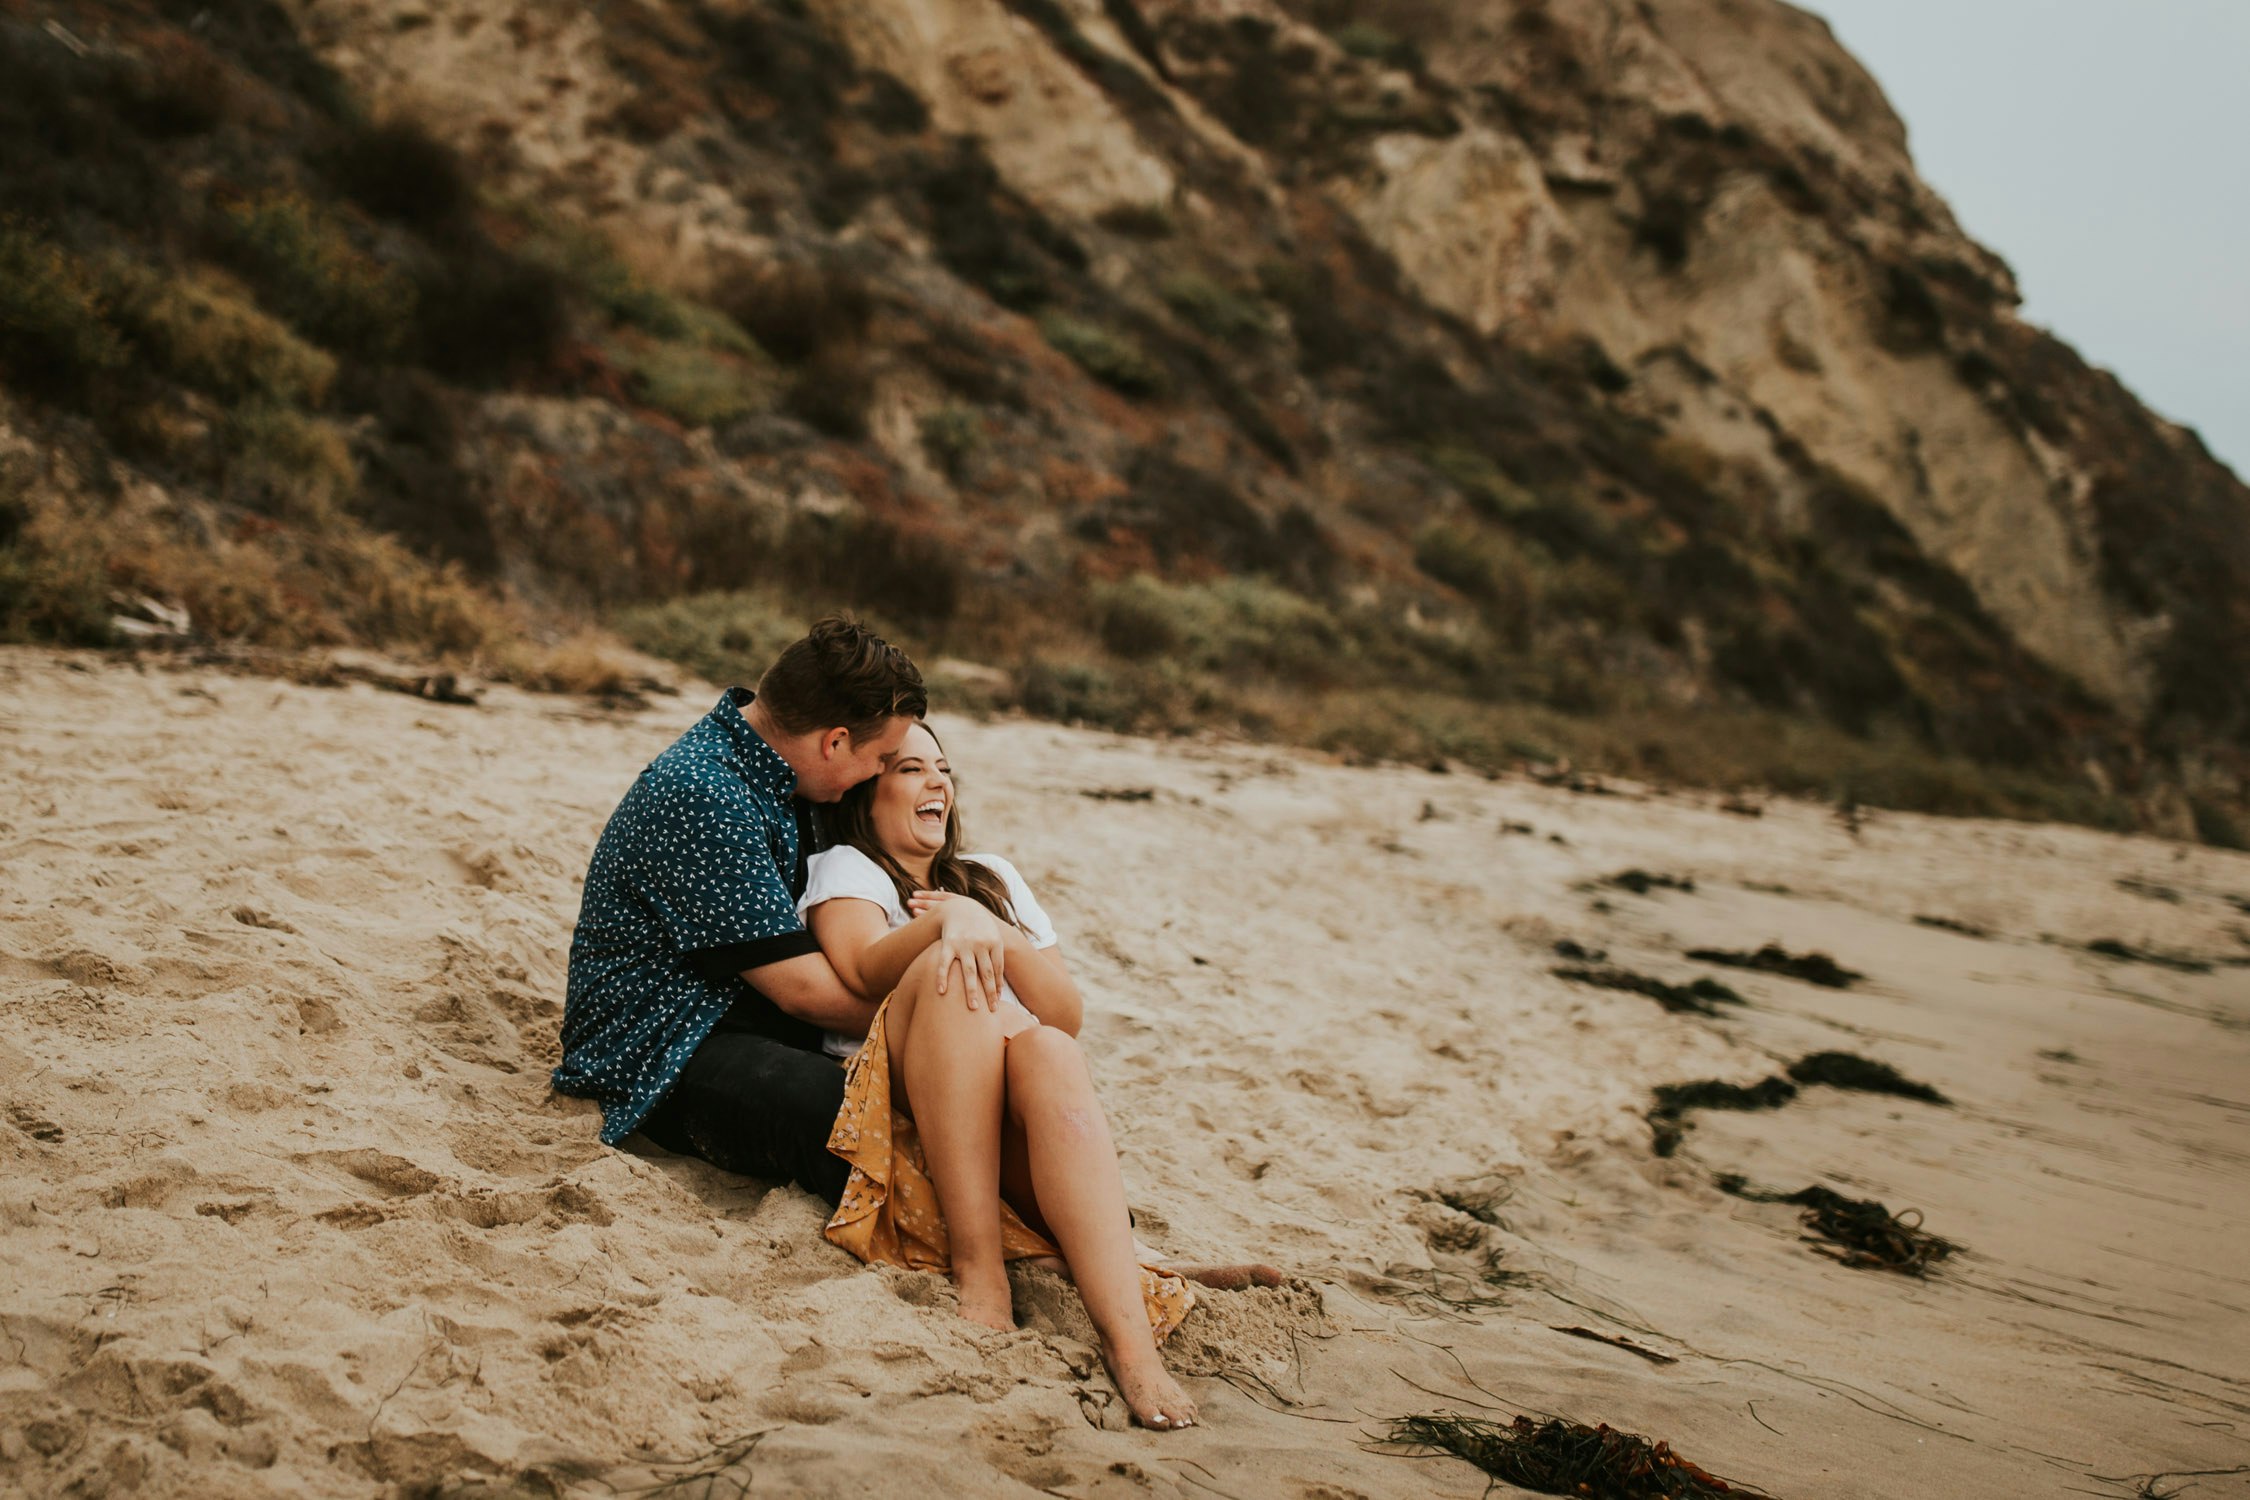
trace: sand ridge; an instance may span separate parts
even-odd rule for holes
[[[1387,1418],[1440,1409],[1553,1411],[1660,1435],[1716,1472],[1786,1495],[2132,1494],[2117,1477],[2249,1464],[2250,967],[2192,973],[2087,953],[2089,939],[2216,958],[2250,957],[2250,857],[2073,829],[1879,816],[1853,834],[1823,808],[1777,801],[1748,819],[1698,797],[1601,796],[1201,742],[1157,744],[1016,721],[943,721],[975,843],[1014,857],[1056,918],[1090,999],[1087,1038],[1146,1240],[1182,1257],[1267,1257],[1301,1273],[1289,1289],[1213,1295],[1176,1341],[1207,1426],[1163,1439],[1124,1430],[1068,1288],[1027,1275],[1014,1334],[963,1325],[940,1279],[869,1271],[819,1240],[815,1200],[656,1152],[601,1149],[590,1106],[547,1091],[578,879],[599,826],[633,774],[717,696],[702,687],[631,713],[495,690],[479,708],[11,648],[0,673],[0,1489],[89,1494],[593,1493],[725,1469],[760,1494],[1480,1495],[1467,1465],[1373,1448]],[[1966,1251],[1927,1282],[1838,1266],[1801,1244],[1793,1210],[1721,1195],[1718,1171],[1914,1205]],[[1654,1084],[1709,1077],[1749,1083],[1817,1049],[1860,1051],[1942,1089],[1953,1108],[1812,1087],[1775,1114],[1696,1115],[1679,1156],[1655,1158],[1644,1116]],[[1552,975],[1563,937],[1663,978],[1722,977],[1750,1001],[1707,1020]],[[1685,949],[1769,942],[1828,952],[1869,979],[1843,992],[1686,961]],[[1695,889],[1634,895],[1592,882],[1631,866],[1694,877]],[[1582,1326],[1677,1358],[1663,1366],[1567,1329]]]

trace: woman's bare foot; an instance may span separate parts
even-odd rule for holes
[[[953,1279],[958,1293],[960,1314],[972,1321],[1000,1330],[1015,1329],[1011,1291],[1004,1267],[997,1267],[989,1274],[964,1273],[956,1266]]]
[[[1121,1395],[1136,1421],[1154,1430],[1169,1430],[1195,1425],[1198,1418],[1196,1406],[1165,1369],[1151,1342],[1144,1352],[1125,1353],[1104,1342],[1103,1358]]]
[[[1278,1268],[1262,1263],[1187,1265],[1167,1265],[1162,1268],[1192,1281],[1218,1290],[1241,1290],[1253,1287],[1279,1287],[1285,1284],[1287,1277]]]

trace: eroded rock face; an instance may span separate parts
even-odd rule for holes
[[[1339,192],[1426,298],[1492,335],[1550,351],[1590,337],[1628,371],[1667,351],[1682,350],[1715,375],[1718,399],[1771,418],[1773,443],[1791,442],[1884,502],[1926,552],[1966,578],[1985,607],[2033,651],[2107,701],[2138,710],[2152,691],[2145,639],[2103,594],[2085,469],[2068,451],[2034,441],[1958,375],[1944,314],[1915,283],[1935,270],[1961,284],[1980,319],[2010,319],[2015,290],[2005,265],[1961,234],[1944,205],[1914,174],[1902,128],[1873,83],[1816,19],[1785,5],[1676,0],[1653,6],[1574,0],[1569,3],[1393,8],[1438,79],[1467,93],[1496,89],[1508,99],[1504,122],[1471,124],[1447,142],[1385,136]],[[1680,424],[1704,439],[1710,415],[1681,410]]]
[[[1107,94],[1036,29],[999,0],[908,0],[901,4],[868,5],[856,0],[820,0],[815,9],[863,62],[901,80],[926,102],[939,131],[977,136],[1011,186],[1046,209],[1067,217],[1092,218],[1107,208],[1167,203],[1177,183],[1172,169],[1139,136]],[[1139,72],[1139,64],[1097,11],[1087,18],[1090,39],[1121,68]]]
[[[1192,167],[1146,116],[1164,113],[1275,197],[1309,170],[1428,304],[1509,345],[1554,355],[1591,345],[1628,376],[1692,363],[1710,377],[1671,397],[1640,394],[1639,413],[1771,475],[1811,462],[1872,495],[2026,647],[2100,698],[2135,713],[2149,705],[2165,627],[2104,591],[2092,466],[2068,444],[2037,433],[1961,371],[1962,357],[2012,326],[2015,289],[2006,265],[1960,232],[1943,202],[1915,176],[1902,123],[1821,20],[1774,0],[1504,0],[1472,6],[1199,0],[1124,3],[980,0],[819,0],[811,12],[857,63],[911,89],[939,133],[975,137],[1008,187],[1062,222],[1174,201]],[[532,4],[504,19],[479,0],[440,0],[428,24],[402,28],[352,0],[307,0],[306,28],[380,106],[419,110],[462,141],[509,120],[509,159],[524,182],[572,184],[597,209],[652,221],[690,276],[718,248],[754,249],[760,238],[723,186],[598,127],[651,84],[622,74],[585,11]],[[1260,93],[1355,111],[1356,149],[1323,159]],[[1342,18],[1401,44],[1391,67],[1359,68],[1334,39]],[[1765,498],[1782,524],[1802,524],[1785,483]],[[1740,442],[1745,419],[1764,439]]]

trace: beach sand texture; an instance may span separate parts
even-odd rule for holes
[[[1756,819],[1690,796],[1582,795],[1525,781],[1339,766],[1310,755],[941,718],[974,843],[1012,856],[1055,916],[1089,997],[1087,1039],[1146,1241],[1180,1258],[1268,1258],[1301,1276],[1289,1289],[1210,1294],[1170,1347],[1207,1419],[1184,1435],[1126,1431],[1068,1289],[1036,1275],[1019,1284],[1023,1330],[995,1335],[958,1320],[942,1280],[868,1270],[822,1241],[814,1199],[659,1153],[601,1149],[592,1105],[548,1093],[578,882],[595,836],[632,776],[716,697],[702,686],[631,713],[495,689],[478,708],[32,650],[3,651],[0,676],[0,1492],[81,1495],[606,1494],[722,1470],[754,1495],[1479,1496],[1486,1480],[1463,1462],[1378,1448],[1388,1418],[1443,1410],[1552,1412],[1663,1437],[1705,1468],[1785,1497],[2133,1495],[2137,1476],[2250,1463],[2250,967],[2194,973],[2086,952],[2089,940],[2238,960],[2250,956],[2250,857],[2067,828],[1875,815],[1855,835],[1826,807],[1775,801]],[[1802,1240],[1795,1209],[1722,1195],[1722,1171],[1786,1192],[1813,1183],[1915,1209],[1964,1249],[1925,1280],[1838,1264]],[[1944,1091],[1952,1107],[1811,1086],[1778,1112],[1697,1114],[1677,1156],[1651,1153],[1650,1089],[1703,1078],[1753,1083],[1821,1050],[1857,1051]],[[1721,978],[1749,1001],[1708,1019],[1553,976],[1561,938],[1664,979]],[[1848,991],[1688,961],[1686,948],[1822,950],[1869,977]],[[1583,887],[1629,867],[1694,878],[1693,892]],[[1566,1330],[1583,1327],[1673,1357],[1664,1365]],[[2245,1491],[2239,1474],[2200,1477],[2193,1499]]]

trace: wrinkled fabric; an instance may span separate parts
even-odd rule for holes
[[[732,1173],[773,1181],[792,1181],[834,1206],[844,1193],[850,1166],[825,1148],[844,1096],[844,1070],[837,1060],[722,1022],[689,1059],[666,1098],[642,1121],[641,1132],[668,1151],[699,1158]]]

